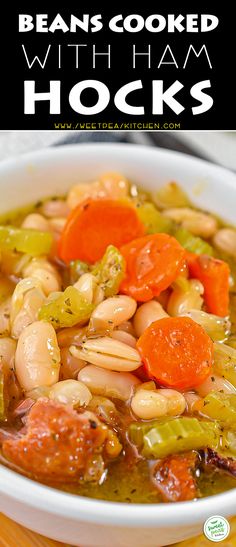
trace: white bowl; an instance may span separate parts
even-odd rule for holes
[[[0,465],[0,510],[13,519],[25,526],[39,533],[70,544],[89,547],[153,547],[168,545],[201,533],[204,521],[212,515],[232,516],[235,512],[235,489],[222,494],[191,502],[151,505],[116,503],[95,500],[72,495],[38,484]],[[95,178],[104,171],[117,170],[149,190],[153,190],[167,181],[174,180],[180,183],[187,191],[193,202],[202,207],[218,214],[231,222],[235,222],[236,184],[236,176],[227,170],[203,161],[180,154],[141,146],[104,144],[78,145],[53,148],[23,156],[0,164],[1,212],[32,202],[43,197],[62,193],[74,183]]]

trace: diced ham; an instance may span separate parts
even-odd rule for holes
[[[51,401],[39,399],[32,407],[28,415],[26,425],[26,433],[19,438],[6,440],[3,444],[2,449],[4,457],[35,478],[48,479],[56,481],[77,480],[86,470],[86,463],[93,453],[102,451],[107,434],[107,429],[105,425],[101,424],[94,414],[86,412],[80,414],[68,406],[62,405]]]
[[[194,499],[197,495],[197,488],[195,479],[193,475],[196,467],[199,460],[197,452],[190,452],[188,453],[172,455],[160,460],[152,467],[151,474],[153,484],[157,487],[163,498],[163,501],[170,502],[185,501]]]

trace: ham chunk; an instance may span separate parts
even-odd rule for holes
[[[164,458],[163,460],[159,460],[153,467],[151,472],[153,485],[154,484],[162,495],[164,501],[170,502],[185,501],[191,500],[197,497],[197,488],[194,474],[199,458],[197,453],[193,452],[182,454],[178,454]]]
[[[34,404],[29,413],[23,435],[17,438],[3,441],[2,449],[4,456],[28,474],[36,478],[60,482],[79,479],[86,472],[86,464],[96,450],[96,454],[102,452],[107,435],[107,427],[100,422],[94,414],[86,412],[80,414],[68,406],[41,399]]]

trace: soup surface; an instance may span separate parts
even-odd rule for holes
[[[150,195],[118,173],[106,173],[89,184],[77,184],[63,197],[56,196],[2,217],[0,229],[0,427],[1,463],[41,483],[76,494],[101,499],[134,503],[170,502],[192,500],[236,487],[236,230],[208,212],[196,209],[180,187],[172,181]]]

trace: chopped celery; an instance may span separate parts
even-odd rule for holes
[[[232,347],[222,343],[214,342],[214,372],[222,376],[230,382],[236,387],[236,349]]]
[[[234,455],[235,457],[236,453],[236,434],[234,431],[226,430],[224,429],[222,433],[221,440],[221,444],[223,449],[228,451]]]
[[[204,399],[204,405],[203,410],[204,414],[208,416],[213,419],[218,420],[220,423],[229,427],[236,425],[236,394],[228,394],[217,392],[211,391]]]
[[[139,448],[143,448],[143,443],[144,435],[150,431],[152,429],[158,427],[162,424],[165,423],[161,420],[151,420],[153,421],[145,422],[138,422],[131,423],[131,424],[129,428],[129,438],[133,444],[134,443]],[[170,417],[168,421],[174,420],[175,419]]]
[[[142,424],[132,423],[129,430],[130,440],[142,448],[142,453],[145,457],[154,458],[160,458],[165,457],[171,454],[194,449],[200,449],[206,447],[217,448],[220,436],[220,428],[218,424],[210,421],[200,421],[196,418],[181,417],[161,422],[153,422]],[[143,429],[140,425],[144,426]]]
[[[220,341],[222,342],[227,339],[227,338],[230,333],[230,323],[227,317],[220,317],[216,315],[207,313],[202,310],[192,309],[182,314],[187,316],[202,326],[209,336],[215,341]]]
[[[82,261],[78,260],[74,260],[70,262],[70,277],[71,283],[76,283],[80,277],[84,274],[89,272],[89,265],[86,263]]]
[[[152,234],[160,232],[168,233],[172,233],[174,226],[174,222],[170,219],[162,215],[157,209],[153,203],[149,202],[145,202],[137,207],[137,213],[141,221],[146,228],[146,234]]]
[[[192,252],[199,255],[202,254],[206,254],[210,256],[212,256],[214,253],[213,247],[208,243],[199,237],[194,236],[192,233],[187,230],[183,228],[179,228],[175,233],[174,235],[175,237],[182,246],[183,247],[188,251]]]
[[[50,251],[53,239],[52,234],[48,232],[42,232],[30,229],[17,228],[12,226],[0,226],[0,250],[14,250],[19,252],[26,253],[32,256],[43,254],[48,254]]]
[[[100,262],[96,264],[92,270],[92,274],[96,277],[99,284],[104,291],[105,297],[109,297],[114,295],[118,293],[119,287],[122,280],[124,276],[125,266],[125,262],[123,257],[117,248],[113,245],[109,245],[106,250],[104,255]]]
[[[43,305],[39,311],[38,318],[40,320],[45,320],[51,322],[55,328],[70,327],[78,324],[82,325],[88,321],[93,310],[94,306],[87,301],[79,292],[75,287],[69,286],[56,298]]]
[[[190,204],[189,200],[186,194],[177,183],[173,182],[169,182],[160,188],[156,193],[154,197],[154,200],[158,207],[162,209],[173,207],[182,207],[189,206]]]

